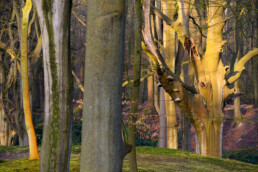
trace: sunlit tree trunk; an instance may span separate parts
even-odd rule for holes
[[[177,116],[176,111],[175,104],[174,100],[170,100],[171,98],[169,94],[165,92],[165,104],[166,108],[167,126],[167,148],[173,149],[177,149],[178,148],[177,127],[178,126],[177,121]],[[174,30],[170,27],[164,24],[163,29],[163,37],[164,55],[165,61],[169,68],[174,72],[175,72],[175,58],[176,60],[175,45],[176,41],[175,34],[176,34]],[[162,7],[163,11],[164,14],[171,18],[173,18],[174,12],[176,10],[173,1],[169,1],[162,3]]]
[[[222,152],[222,131],[224,114],[222,110],[225,104],[224,103],[225,100],[229,95],[238,96],[240,95],[228,86],[233,84],[240,76],[244,68],[245,63],[253,57],[258,54],[258,48],[254,49],[241,58],[235,67],[231,75],[229,73],[229,66],[225,66],[222,62],[220,56],[223,45],[227,42],[222,40],[222,30],[224,25],[223,18],[223,7],[226,3],[222,0],[217,0],[214,5],[214,1],[209,1],[209,6],[207,19],[208,23],[207,39],[206,44],[206,51],[204,56],[201,56],[193,38],[191,37],[189,29],[189,3],[187,3],[182,0],[178,0],[178,16],[174,19],[169,18],[157,9],[152,7],[153,12],[158,15],[177,32],[179,39],[183,45],[190,64],[193,69],[195,77],[195,87],[193,87],[184,82],[169,68],[155,43],[152,38],[150,27],[150,0],[144,0],[144,17],[145,21],[143,34],[146,45],[143,45],[143,48],[149,56],[153,63],[159,81],[168,94],[174,99],[176,103],[190,119],[196,130],[199,142],[200,154],[205,155],[219,157]]]
[[[117,172],[122,171],[122,162],[125,154],[124,147],[122,140],[121,127],[122,120],[121,115],[122,80],[124,49],[124,0],[109,0],[105,1],[99,0],[88,0],[87,34],[86,39],[87,43],[85,64],[84,95],[83,115],[82,138],[82,144],[80,170],[82,172],[89,172],[108,171]]]
[[[27,0],[25,5],[22,9],[23,14],[22,21],[21,43],[21,72],[22,86],[23,104],[25,119],[26,130],[28,134],[29,140],[30,155],[29,159],[39,159],[39,155],[37,145],[37,141],[35,132],[32,119],[31,106],[30,102],[29,89],[28,68],[28,46],[27,48],[28,42],[27,40],[28,36],[28,27],[29,15],[32,7],[32,3],[31,0]]]
[[[43,141],[41,149],[40,171],[44,172],[47,171],[60,171],[64,172],[69,170],[70,153],[71,145],[72,100],[71,95],[72,87],[71,66],[69,46],[70,34],[70,24],[71,2],[70,0],[59,1],[59,0],[48,1],[44,0],[34,0],[34,4],[36,8],[40,23],[41,29],[43,48],[44,83],[45,93],[45,99]]]
[[[150,111],[150,112],[154,112],[155,107],[154,104],[154,78],[155,77],[151,76],[147,78],[147,85],[148,101],[148,107]],[[148,73],[150,72],[148,69]]]

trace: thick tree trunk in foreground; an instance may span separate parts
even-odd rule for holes
[[[40,22],[41,30],[43,40],[43,56],[44,76],[45,98],[45,113],[44,122],[43,141],[41,149],[40,171],[44,172],[47,171],[57,171],[64,172],[69,170],[70,153],[71,143],[71,121],[72,115],[71,92],[72,85],[71,72],[71,67],[69,47],[70,16],[71,4],[71,0],[66,0],[62,1],[58,0],[49,1],[41,0],[35,0],[34,2]]]
[[[121,115],[122,80],[124,49],[124,0],[109,0],[105,1],[99,0],[88,0],[88,7],[87,30],[87,46],[86,50],[84,95],[83,116],[82,139],[81,161],[80,168],[81,172],[94,172],[103,171],[118,172],[122,170],[122,166],[123,158],[125,154],[124,147],[122,140],[121,127],[122,120]]]

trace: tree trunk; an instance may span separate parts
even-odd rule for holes
[[[23,104],[25,119],[26,130],[28,135],[29,141],[30,155],[29,159],[39,159],[39,155],[37,145],[37,141],[35,132],[32,119],[31,106],[30,102],[29,89],[28,68],[28,46],[27,48],[28,43],[27,39],[28,35],[28,27],[29,15],[32,7],[32,3],[31,0],[27,0],[25,5],[22,9],[23,14],[22,21],[21,45],[21,66],[22,86],[22,90]]]
[[[154,104],[154,76],[151,76],[147,78],[147,84],[148,100],[148,107],[150,111],[150,112],[154,112],[155,107]],[[149,70],[148,72],[150,72]]]
[[[141,55],[142,51],[141,46],[142,36],[141,38],[142,32],[141,34],[142,28],[142,7],[141,0],[135,0],[135,6],[134,11],[135,15],[134,22],[134,52],[133,57],[134,55],[133,70],[133,80],[134,82],[132,87],[131,102],[132,100],[131,107],[131,113],[132,113],[130,117],[131,119],[131,124],[129,124],[129,131],[128,142],[132,147],[132,151],[128,154],[129,158],[129,164],[130,172],[134,172],[137,171],[136,150],[136,140],[135,142],[136,136],[136,125],[138,108],[139,98],[140,85],[141,71]]]
[[[162,86],[189,118],[196,129],[199,140],[201,154],[211,156],[219,157],[221,154],[222,128],[224,114],[222,110],[224,106],[224,100],[230,95],[236,96],[240,95],[234,91],[229,85],[233,84],[240,76],[246,62],[256,55],[258,54],[258,48],[253,49],[240,59],[231,75],[229,73],[229,67],[224,65],[221,60],[220,55],[223,45],[227,42],[222,40],[222,30],[224,26],[223,17],[223,5],[226,4],[224,0],[217,0],[216,4],[223,4],[220,6],[214,5],[214,1],[209,1],[209,7],[207,19],[208,22],[207,43],[205,55],[201,57],[193,38],[191,38],[189,30],[189,3],[186,3],[182,0],[178,0],[178,17],[172,20],[156,9],[153,11],[164,19],[168,25],[172,26],[178,34],[179,38],[183,45],[190,64],[193,68],[195,79],[195,87],[193,87],[184,82],[169,68],[154,42],[152,38],[150,27],[150,22],[149,18],[150,14],[150,0],[144,0],[144,17],[145,21],[143,34],[146,45],[146,47],[143,46],[152,61],[158,76],[157,77]]]
[[[236,97],[234,100],[234,116],[235,124],[239,124],[242,120],[242,116],[240,108],[240,97]],[[240,82],[238,79],[234,84],[234,88],[236,92],[240,92]],[[240,47],[238,47],[236,60],[235,59],[235,64],[236,66],[239,60],[240,54]]]
[[[165,104],[166,108],[167,126],[167,148],[173,149],[177,149],[178,147],[177,126],[178,126],[177,121],[176,111],[175,102],[172,100],[170,100],[171,98],[169,94],[165,92]],[[164,55],[165,61],[169,68],[174,72],[175,72],[175,61],[176,57],[175,54],[175,45],[176,41],[175,36],[175,31],[170,27],[166,25],[164,25],[163,35]],[[163,2],[162,5],[163,13],[169,17],[172,18],[175,10],[174,6],[174,2]]]
[[[44,83],[45,91],[45,109],[43,137],[43,141],[41,149],[40,171],[60,171],[64,172],[69,170],[70,152],[71,147],[72,105],[71,90],[72,92],[72,85],[71,66],[69,46],[70,34],[69,35],[70,27],[71,0],[66,0],[62,1],[56,0],[50,1],[34,0],[40,22],[43,46]]]
[[[5,79],[4,74],[4,70],[2,66],[2,59],[0,59],[0,127],[0,145],[5,146],[9,146],[11,143],[11,139],[13,136],[11,128],[7,120],[7,117],[4,110],[4,104],[3,100],[4,88],[5,82],[4,84]]]
[[[198,144],[200,152],[198,152],[202,155],[206,155],[216,157],[220,157],[222,154],[222,137],[223,121],[222,119],[218,119],[214,118],[212,119],[203,119],[203,126],[201,127],[196,127],[196,129],[198,140]]]
[[[181,111],[181,118],[182,134],[182,150],[191,152],[192,151],[191,136],[191,123],[187,116],[182,112],[184,111]]]
[[[254,60],[253,69],[254,73],[252,74],[254,79],[254,107],[257,108],[258,106],[258,78],[257,80],[258,76],[257,77],[258,69],[258,65],[257,56]],[[256,47],[258,47],[258,13],[256,13]],[[255,4],[256,9],[258,9],[258,1],[256,1]]]
[[[165,92],[163,88],[160,88],[160,110],[159,114],[160,118],[160,124],[159,141],[159,147],[162,148],[167,148],[167,119],[166,114],[165,97]]]
[[[190,119],[186,116],[182,110],[181,111],[181,118],[182,136],[182,148],[184,151],[188,151],[191,152],[192,150],[191,133],[191,123]],[[188,82],[192,85],[194,84],[192,74],[193,76],[193,72],[191,67],[189,64],[188,69],[188,75],[186,75],[190,78],[188,78]],[[181,72],[180,77],[182,81],[185,81],[185,75],[183,65],[181,68]]]
[[[105,1],[99,0],[88,0],[88,7],[87,30],[86,42],[87,41],[85,68],[85,74],[83,115],[82,138],[82,144],[80,170],[84,172],[87,171],[91,172],[104,171],[108,171],[117,172],[122,171],[122,162],[125,154],[124,147],[122,140],[121,127],[122,120],[121,115],[122,80],[124,49],[124,1],[120,0],[109,0]]]

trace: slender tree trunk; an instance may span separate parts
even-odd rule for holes
[[[184,111],[181,111],[182,123],[181,121],[182,127],[182,148],[184,151],[188,151],[191,152],[192,150],[191,135],[191,123],[187,116],[182,112]]]
[[[160,114],[159,112],[160,120],[160,124],[159,141],[159,147],[162,148],[167,148],[167,122],[166,111],[165,100],[166,102],[165,97],[165,92],[163,88],[160,88]]]
[[[71,142],[72,103],[72,83],[70,53],[70,45],[69,47],[70,39],[70,24],[71,2],[70,0],[59,1],[59,0],[48,1],[38,0],[34,0],[34,2],[40,22],[43,46],[44,83],[45,91],[45,111],[44,122],[43,141],[41,149],[40,171],[44,172],[47,171],[57,171],[64,172],[69,170]]]
[[[134,52],[133,73],[133,79],[134,81],[132,89],[131,100],[132,101],[131,106],[131,120],[132,124],[130,125],[129,126],[129,131],[128,142],[132,147],[132,151],[128,154],[129,158],[129,167],[131,172],[133,172],[137,171],[136,150],[136,140],[135,142],[136,136],[136,125],[138,108],[139,98],[140,85],[141,71],[141,53],[142,53],[141,49],[141,45],[142,37],[141,38],[142,32],[141,34],[142,28],[142,7],[141,0],[135,0],[135,8],[134,13],[135,11],[134,26]]]
[[[175,103],[174,100],[170,101],[171,98],[169,94],[165,92],[165,104],[166,108],[167,126],[167,148],[173,149],[177,149],[178,147],[177,126],[177,120]],[[175,46],[176,41],[175,38],[175,32],[171,27],[164,24],[163,37],[163,41],[164,51],[165,61],[169,68],[174,72],[175,72],[175,58],[176,60],[175,51]],[[166,2],[162,3],[163,13],[168,16],[168,17],[173,18],[173,14],[175,9],[174,6],[174,2],[170,1],[172,2]]]
[[[235,124],[237,124],[241,122],[242,118],[242,116],[240,108],[240,97],[236,97],[234,100],[234,112]],[[236,92],[240,92],[240,80],[237,80],[234,84],[234,88]],[[236,61],[235,59],[235,64],[236,66],[238,62],[240,57],[240,47],[238,47]]]
[[[87,32],[86,40],[87,42],[85,68],[85,74],[83,116],[82,139],[82,144],[80,170],[82,172],[87,172],[108,171],[117,172],[122,171],[122,162],[125,154],[124,147],[122,140],[121,127],[122,120],[121,115],[122,80],[124,49],[124,1],[120,0],[109,0],[105,1],[99,0],[89,0],[88,3]]]
[[[21,66],[22,86],[23,104],[25,119],[26,130],[28,134],[29,140],[30,155],[29,159],[39,159],[39,155],[37,145],[36,135],[35,132],[32,119],[31,106],[30,102],[29,89],[28,68],[28,50],[27,46],[28,42],[27,40],[28,34],[28,27],[29,15],[32,7],[32,3],[31,0],[27,0],[25,5],[22,10],[23,13],[22,22],[21,45]]]
[[[254,105],[257,109],[258,105],[258,75],[257,77],[258,73],[257,75],[258,71],[258,65],[257,56],[254,60],[253,68],[254,73],[252,74],[254,79]],[[258,13],[256,13],[256,47],[258,47]],[[255,4],[256,9],[258,9],[258,1],[256,1]]]
[[[154,104],[154,76],[151,76],[147,78],[147,85],[148,101],[148,107],[150,111],[150,112],[154,112],[155,107]],[[149,70],[148,72],[150,72]]]
[[[5,79],[4,74],[4,70],[2,66],[2,59],[0,59],[0,127],[0,145],[5,146],[7,146],[11,144],[12,132],[11,128],[7,120],[7,117],[4,110],[4,101],[3,103],[4,88],[5,82],[4,84]]]
[[[188,151],[190,152],[192,151],[191,134],[191,123],[189,119],[184,113],[181,109],[181,119],[182,135],[182,148],[184,151]],[[186,80],[183,78],[185,77],[183,65],[181,68],[181,72],[180,77],[182,81]],[[189,68],[188,70],[188,76],[192,77],[191,76],[192,72]],[[193,86],[193,81],[192,84]]]

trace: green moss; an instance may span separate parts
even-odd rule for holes
[[[53,18],[52,9],[52,4],[53,4],[52,0],[46,0],[48,1],[43,1],[43,11],[46,24],[46,28],[48,33],[49,44],[48,46],[49,50],[50,70],[52,82],[52,86],[51,90],[53,94],[51,95],[52,97],[51,98],[53,103],[51,108],[52,110],[50,119],[50,127],[48,136],[49,140],[49,153],[51,158],[48,159],[53,159],[56,161],[52,162],[48,161],[48,168],[55,169],[56,169],[57,152],[59,128],[59,94],[57,69],[56,58],[55,46],[54,39],[54,35],[52,19]]]

